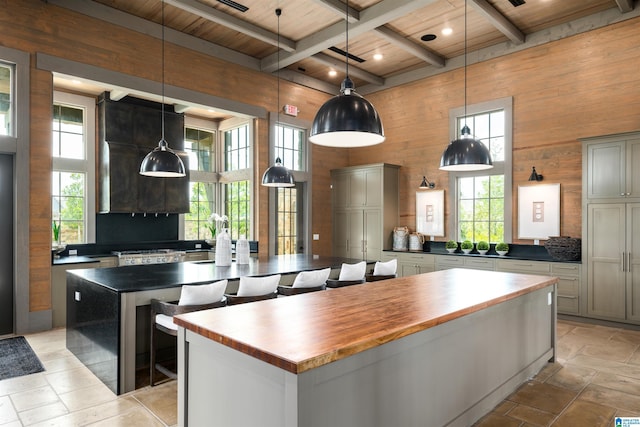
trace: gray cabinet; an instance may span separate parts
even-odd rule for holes
[[[381,259],[383,261],[388,261],[392,259],[397,259],[397,273],[398,277],[405,277],[413,275],[431,272],[435,271],[435,257],[434,255],[409,252],[404,253],[400,252],[383,252]]]
[[[583,313],[590,317],[630,323],[640,323],[640,259],[635,255],[640,253],[640,140],[640,133],[627,133],[581,140],[583,144],[583,244],[583,280],[586,284],[581,302]]]
[[[387,164],[368,165],[331,170],[332,188],[333,226],[333,255],[357,259],[374,260],[379,260],[383,249],[390,249],[392,244],[392,236],[393,228],[397,225],[399,205],[398,198],[398,166]]]
[[[495,270],[495,260],[491,258],[464,256],[454,256],[440,255],[436,257],[435,266],[435,270],[442,270],[454,268],[464,268],[471,269],[488,270],[490,271]]]
[[[601,200],[640,198],[640,168],[636,167],[640,164],[640,134],[633,133],[606,137],[589,139],[584,140],[586,154],[583,158],[583,169],[586,173],[586,198],[591,201]]]

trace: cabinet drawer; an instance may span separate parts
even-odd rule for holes
[[[537,274],[550,274],[550,267],[549,263],[545,262],[530,261],[508,260],[502,260],[498,259],[496,262],[496,269],[499,271],[504,271],[519,272]]]
[[[433,263],[435,257],[429,254],[411,253],[401,253],[399,259],[404,262],[427,263]]]
[[[400,254],[392,252],[385,252],[383,251],[380,258],[382,259],[380,260],[384,262],[389,261],[395,259],[399,260],[400,257],[399,256]]]
[[[557,309],[558,313],[571,314],[579,314],[579,298],[572,296],[564,296],[558,293],[557,298]]]
[[[493,259],[485,258],[464,258],[464,267],[471,268],[487,270],[494,270],[495,266],[495,262]]]
[[[558,295],[567,296],[573,296],[577,297],[579,294],[579,287],[580,281],[579,277],[566,277],[558,276],[558,282],[557,287],[558,291]]]
[[[576,276],[580,275],[580,269],[581,265],[579,264],[551,263],[551,273],[554,275],[576,275]]]
[[[464,266],[464,258],[457,256],[438,256],[436,259],[436,270],[451,268],[462,267]]]

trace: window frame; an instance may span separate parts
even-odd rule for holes
[[[302,238],[304,249],[303,253],[307,254],[311,253],[311,213],[312,203],[311,199],[312,189],[312,147],[308,138],[311,122],[294,117],[279,114],[275,112],[269,112],[269,166],[273,165],[278,154],[275,149],[276,137],[276,126],[279,122],[282,125],[293,127],[303,130],[304,138],[304,160],[306,170],[303,171],[293,170],[291,172],[297,185],[301,182],[304,193],[303,198],[304,210]],[[277,208],[277,188],[269,188],[269,243],[268,252],[270,256],[275,254],[277,241],[276,230]]]
[[[209,184],[213,184],[214,190],[213,202],[215,211],[222,215],[219,211],[221,195],[220,197],[219,175],[218,171],[220,166],[218,159],[220,158],[219,129],[219,124],[215,121],[185,115],[185,141],[187,128],[200,130],[213,133],[215,138],[214,145],[214,151],[212,161],[212,171],[203,171],[190,169],[190,183],[197,182]],[[185,236],[186,214],[180,214],[179,227],[179,239],[184,240]],[[198,240],[204,240],[211,237],[204,237]]]
[[[57,172],[76,172],[85,174],[85,193],[84,208],[85,216],[84,220],[85,232],[85,241],[78,244],[95,243],[96,235],[95,223],[96,221],[96,201],[95,174],[95,164],[96,130],[95,126],[96,120],[96,102],[94,98],[60,91],[54,91],[52,105],[63,105],[84,110],[84,117],[83,128],[85,159],[72,159],[56,157],[52,156],[52,173]]]
[[[250,195],[249,206],[249,223],[247,239],[253,240],[255,233],[254,207],[255,205],[254,160],[255,138],[255,120],[250,118],[236,117],[219,122],[217,144],[218,155],[216,160],[217,164],[219,186],[218,187],[219,204],[217,204],[220,215],[230,215],[226,210],[226,184],[241,181],[249,181],[248,195]],[[243,126],[247,126],[248,152],[247,168],[238,170],[228,171],[224,171],[224,164],[226,156],[225,145],[225,133]]]
[[[459,241],[458,194],[458,178],[497,175],[504,175],[504,242],[512,242],[512,229],[513,225],[512,210],[512,173],[513,125],[513,97],[507,97],[451,109],[449,113],[449,124],[450,140],[458,139],[459,132],[457,125],[458,119],[465,117],[479,114],[497,110],[503,110],[505,127],[504,140],[504,161],[493,161],[493,168],[486,170],[459,172],[453,171],[449,172],[449,190],[451,206],[448,227],[450,231],[451,239]]]

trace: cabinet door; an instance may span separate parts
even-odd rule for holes
[[[332,184],[334,209],[339,208],[345,208],[349,206],[349,175],[345,173],[341,173],[337,174],[334,174],[332,178]]]
[[[382,214],[380,210],[364,210],[363,215],[364,251],[365,249],[364,259],[374,261],[380,259],[383,247],[382,242],[383,242],[382,233]]]
[[[590,315],[623,320],[625,319],[626,294],[625,289],[625,274],[623,270],[623,255],[625,251],[625,222],[626,204],[589,204],[587,211],[587,251],[588,267],[587,280],[587,314]]]
[[[348,239],[348,249],[350,258],[359,259],[364,259],[364,246],[365,246],[363,230],[364,230],[364,219],[362,210],[354,210],[348,211],[349,221],[348,219],[349,227],[347,231]]]
[[[626,144],[625,140],[616,142],[598,143],[588,145],[587,158],[587,198],[592,199],[621,198],[625,196],[625,166]]]
[[[626,167],[626,175],[627,179],[626,184],[626,197],[640,198],[640,167],[637,166],[640,165],[640,139],[627,140]]]
[[[640,321],[640,203],[635,203],[631,204],[627,204],[627,214],[626,267],[627,291],[627,304],[628,310],[627,315],[628,319],[633,320]]]
[[[364,170],[365,194],[365,198],[364,205],[367,207],[379,207],[382,205],[383,177],[382,168],[372,168]]]
[[[333,255],[337,257],[342,257],[349,258],[349,232],[350,228],[349,219],[349,211],[336,211],[333,218],[333,231],[334,229],[333,238]]]

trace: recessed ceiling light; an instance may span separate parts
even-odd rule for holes
[[[332,77],[335,77],[337,74],[336,70],[332,70],[334,69],[330,70],[329,69],[328,75]]]
[[[444,28],[443,28],[441,32],[443,36],[444,35],[447,36],[447,35],[451,35],[453,31],[452,28],[448,27]]]
[[[373,55],[373,59],[376,60],[381,60],[383,57],[383,55],[379,53],[377,53]]]
[[[421,35],[421,40],[424,41],[431,41],[436,39],[438,37],[434,34],[426,34],[422,36]]]

